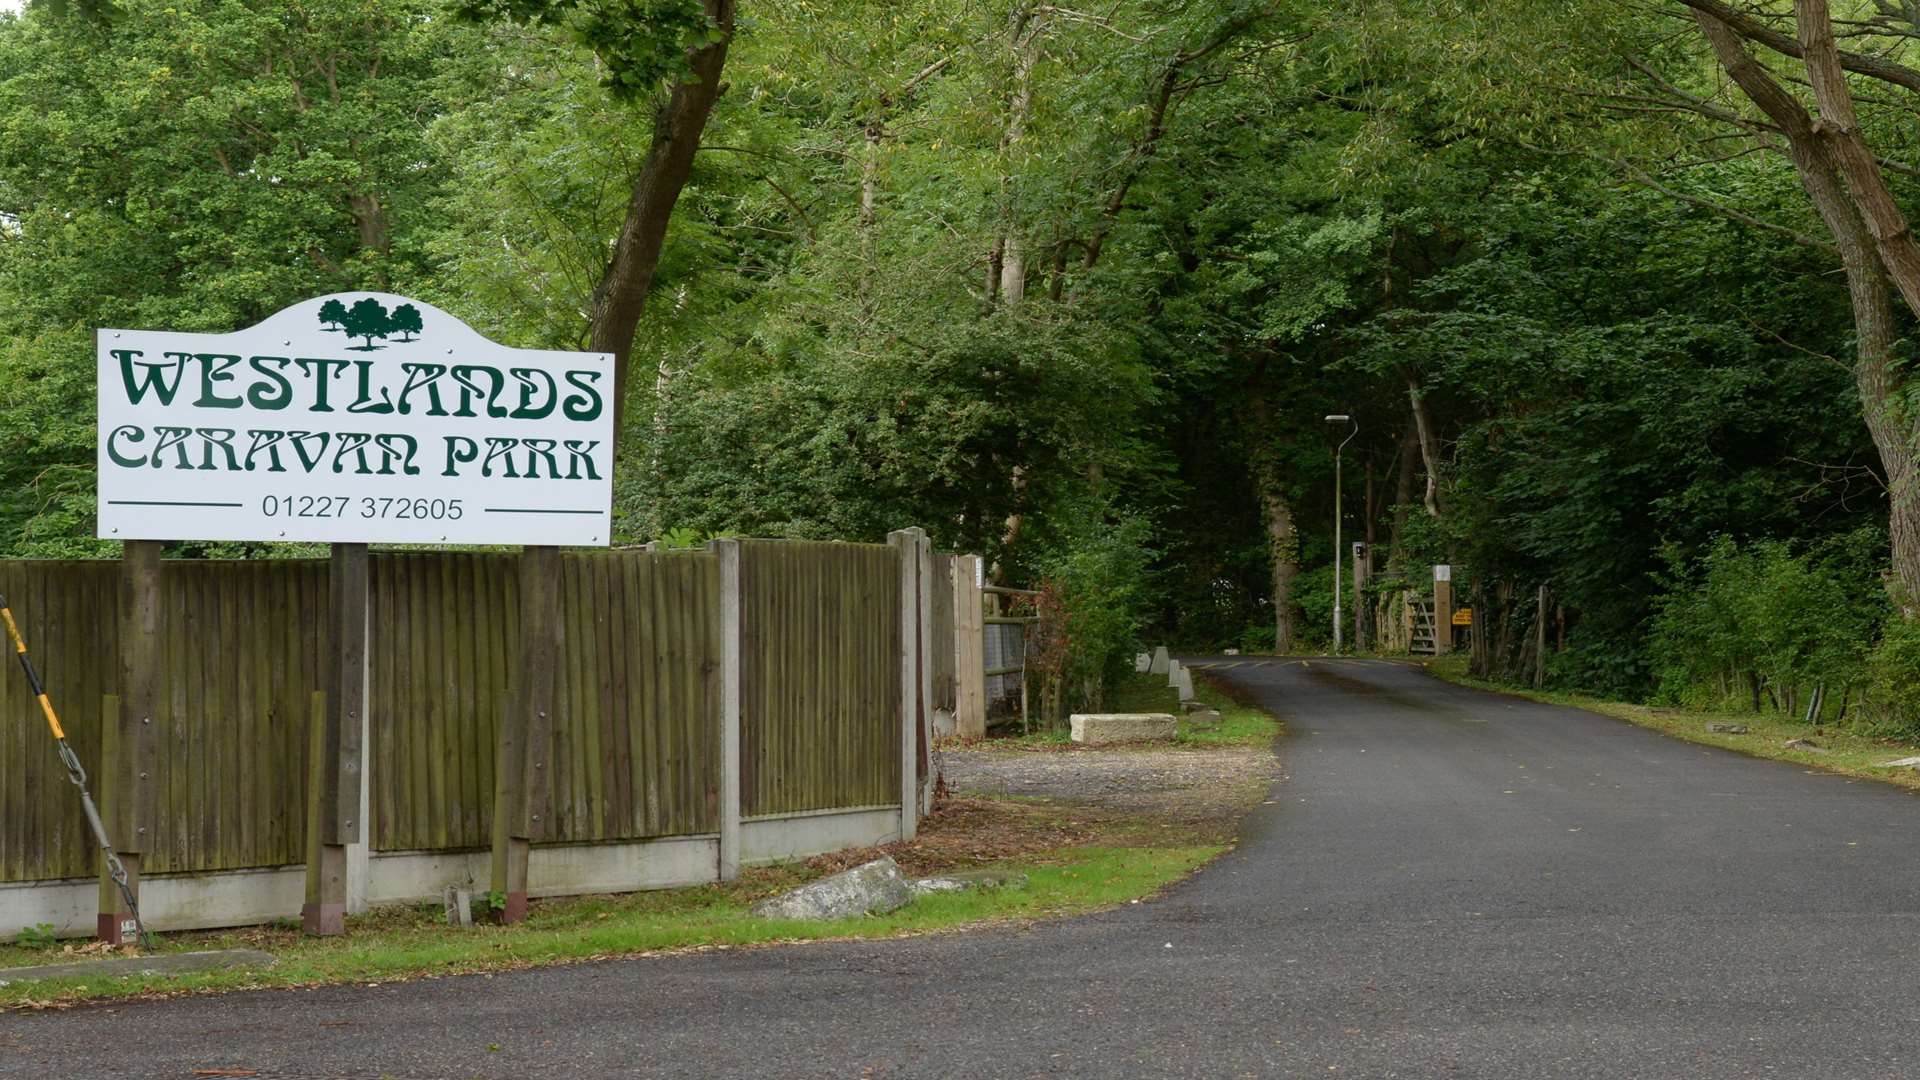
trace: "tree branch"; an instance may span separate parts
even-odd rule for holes
[[[1740,36],[1787,56],[1804,59],[1805,50],[1801,41],[1717,0],[1677,0],[1682,4],[1696,12],[1710,16]],[[1844,69],[1920,92],[1920,71],[1884,58],[1835,50],[1839,66]]]

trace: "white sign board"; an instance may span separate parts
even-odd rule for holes
[[[610,542],[613,360],[606,354],[513,349],[491,342],[454,317],[426,303],[384,293],[345,293],[303,301],[232,335],[101,329],[98,334],[98,536],[110,539],[289,541],[512,545],[605,545]]]
[[[1451,566],[1447,564],[1437,564],[1433,566],[1434,572],[1434,580],[1437,582],[1450,582],[1451,578]]]

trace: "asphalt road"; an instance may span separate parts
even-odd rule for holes
[[[1603,717],[1451,687],[1385,661],[1251,663],[1223,672],[1289,720],[1285,779],[1249,819],[1239,849],[1159,901],[1029,930],[632,960],[404,985],[258,993],[0,1017],[0,1076],[189,1076],[198,1068],[248,1068],[268,1077],[841,1076],[1920,1077],[1920,973],[1915,964],[1919,805],[1905,792],[1681,743]]]

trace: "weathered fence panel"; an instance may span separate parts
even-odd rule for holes
[[[883,545],[749,541],[741,543],[741,703],[742,816],[751,817],[844,807],[891,805],[900,802],[900,575],[897,552]]]
[[[325,649],[326,564],[291,560],[225,563],[169,561],[162,564],[165,647],[156,756],[149,769],[158,788],[157,836],[147,844],[143,873],[237,869],[299,862],[303,851],[306,705]],[[118,684],[118,564],[110,562],[18,561],[0,563],[0,592],[6,593],[83,764],[102,783],[100,701]],[[96,852],[75,797],[18,669],[9,662],[0,677],[0,880],[24,881],[86,876],[95,872]]]
[[[718,562],[707,552],[566,552],[562,559],[563,637],[556,684],[547,839],[553,842],[609,841],[712,832],[718,827]],[[378,554],[374,560],[374,810],[376,851],[479,848],[489,843],[499,708],[514,679],[519,636],[518,584],[512,554]]]
[[[295,865],[304,861],[309,695],[324,686],[329,570],[325,560],[166,561],[162,567],[165,636],[155,759],[157,834],[146,846],[145,874]],[[552,731],[548,841],[566,843],[714,834],[720,827],[722,625],[719,558],[709,552],[582,551],[562,555],[563,637]],[[883,545],[749,541],[741,542],[741,815],[751,817],[897,805],[900,799],[900,577],[897,552]],[[490,842],[499,710],[516,678],[519,615],[514,553],[387,553],[371,557],[368,775],[375,851],[484,849]],[[111,561],[0,561],[0,579],[85,765],[101,781],[101,700],[119,680],[119,563]],[[0,882],[91,877],[98,854],[18,667],[0,664]],[[951,588],[933,588],[940,702],[951,697]]]
[[[372,844],[375,850],[452,849],[486,847],[491,827],[495,746],[500,700],[511,680],[518,614],[515,555],[488,553],[378,553],[371,557],[370,675]]]
[[[563,557],[562,595],[566,613],[554,738],[550,839],[557,842],[621,840],[715,832],[719,828],[720,688],[718,680],[720,653],[719,559],[705,551],[569,553]]]
[[[90,775],[100,772],[100,699],[117,678],[116,565],[57,561],[0,562],[0,584],[78,754]],[[0,663],[0,880],[25,881],[86,875],[93,872],[93,848],[83,815],[24,677],[12,656]]]

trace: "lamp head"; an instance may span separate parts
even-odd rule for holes
[[[1335,423],[1343,423],[1347,422],[1351,419],[1349,415],[1343,414],[1336,414],[1332,415],[1328,415],[1324,418],[1326,422]]]

